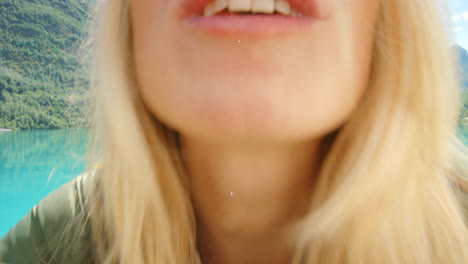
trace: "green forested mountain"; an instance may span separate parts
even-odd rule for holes
[[[89,84],[87,72],[87,49],[82,46],[88,34],[88,22],[91,16],[91,9],[95,0],[0,0],[0,128],[25,129],[58,128],[69,128],[84,127],[89,125],[89,117],[87,113],[89,108]],[[468,58],[468,53],[460,47],[455,47],[460,54],[463,65],[465,94],[464,99],[464,108],[461,118],[462,122],[468,123]]]
[[[0,0],[0,128],[25,129],[58,128],[70,128],[88,126],[85,110],[88,100],[88,89],[87,62],[84,58],[86,54],[86,49],[81,49],[83,41],[87,36],[87,25],[90,17],[92,0]]]
[[[468,52],[460,46],[456,45],[455,47],[460,55],[461,66],[463,78],[463,87],[465,90],[468,89]]]
[[[463,103],[463,108],[460,117],[460,121],[461,125],[468,128],[468,53],[466,50],[459,46],[455,46],[455,49],[457,49],[460,55],[461,67],[462,80],[463,90],[463,99],[462,97]]]

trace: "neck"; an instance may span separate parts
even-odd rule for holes
[[[294,144],[258,145],[244,146],[212,143],[186,138],[181,139],[185,165],[189,176],[191,193],[198,221],[198,231],[199,247],[202,257],[206,263],[289,263],[293,249],[290,243],[288,230],[306,213],[311,191],[318,168],[319,141],[303,142]]]

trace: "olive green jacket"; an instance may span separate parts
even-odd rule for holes
[[[94,262],[91,230],[87,218],[87,212],[85,200],[86,195],[85,191],[86,177],[83,175],[57,189],[42,200],[0,240],[0,253],[1,263],[28,264],[44,263],[89,264]],[[461,194],[462,205],[468,209],[468,198],[466,194]]]
[[[0,263],[26,264],[47,263],[93,263],[93,255],[91,243],[92,242],[89,225],[87,221],[85,203],[85,187],[86,177],[79,176],[75,179],[67,183],[51,193],[41,201],[7,233],[4,237],[0,239]]]

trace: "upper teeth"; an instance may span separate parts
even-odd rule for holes
[[[285,15],[298,16],[302,16],[302,14],[296,10],[290,7],[290,5],[287,1],[283,0],[215,0],[215,1],[207,5],[204,10],[204,16],[212,16],[227,9],[231,12],[245,12],[260,13],[271,14],[275,12]]]

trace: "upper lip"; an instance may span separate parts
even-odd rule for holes
[[[181,2],[180,11],[180,16],[183,18],[198,16],[202,14],[204,9],[209,3],[214,2],[214,0],[185,0]],[[317,0],[286,0],[290,3],[291,7],[295,9],[301,13],[306,17],[310,17],[314,18],[318,17],[320,13]]]

